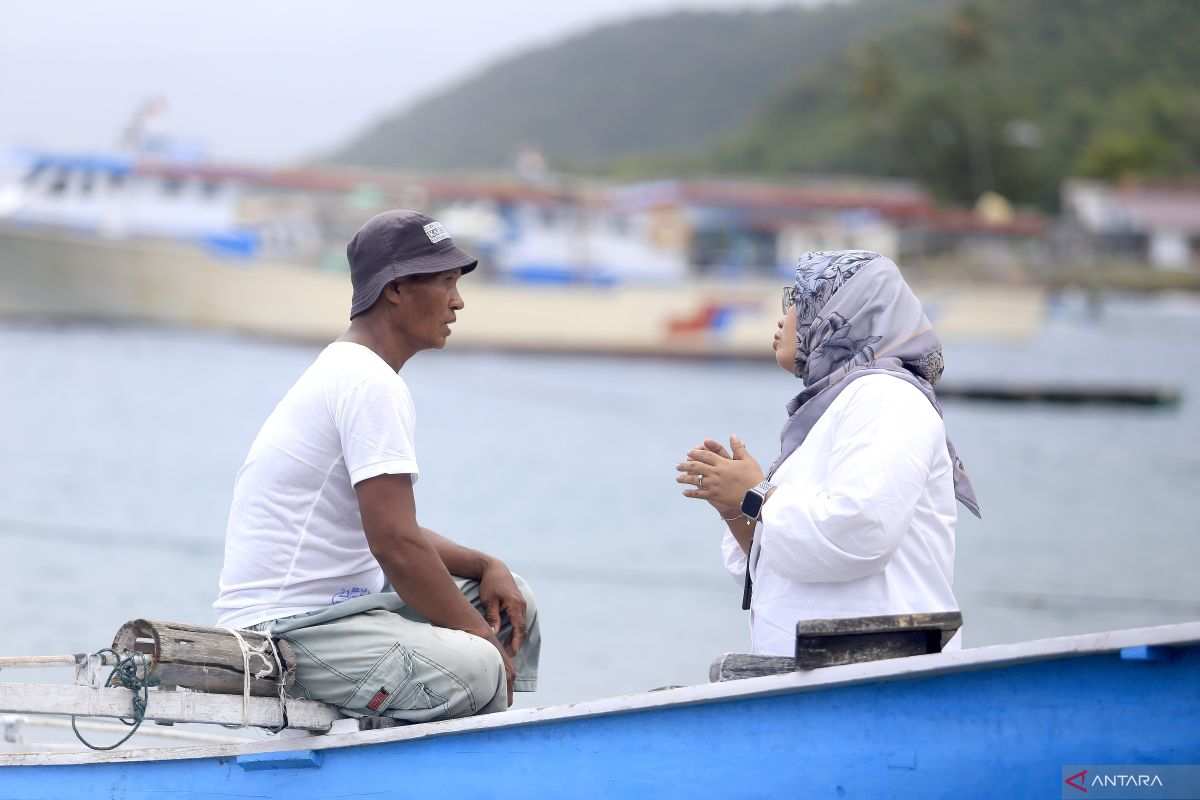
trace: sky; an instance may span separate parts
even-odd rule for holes
[[[153,0],[0,0],[0,148],[39,147],[97,151],[110,148],[137,108],[150,97],[166,97],[162,131],[198,144],[214,160],[272,166],[317,156],[332,149],[375,120],[486,68],[508,55],[551,43],[603,24],[685,8],[730,10],[818,2],[814,0],[537,0],[511,3],[460,0],[426,3],[355,0],[211,0],[184,2]]]

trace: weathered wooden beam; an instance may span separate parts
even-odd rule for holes
[[[220,744],[238,744],[254,740],[244,736],[234,736],[201,732],[190,729],[176,729],[172,727],[144,726],[138,730],[140,736],[197,743]],[[18,732],[25,728],[71,731],[72,721],[48,715],[11,715],[6,714],[0,720],[5,726],[14,726]],[[128,726],[120,723],[86,719],[76,719],[75,724],[79,731],[99,732],[105,734],[116,734],[113,738],[119,738],[128,732]],[[45,743],[39,742],[39,747]]]
[[[133,651],[145,653],[151,657],[150,677],[157,679],[166,687],[183,687],[211,693],[242,694],[245,680],[243,652],[236,637],[227,630],[172,622],[136,619],[122,626],[114,638],[113,649],[118,652]],[[278,695],[279,671],[266,636],[252,631],[238,631],[250,649],[250,691],[252,695],[266,697]],[[293,678],[294,657],[291,645],[283,640],[278,640],[276,646],[287,667],[283,677],[285,686],[289,686]]]
[[[934,629],[948,634],[946,641],[962,626],[962,615],[960,611],[949,612],[921,613],[844,618],[800,620],[796,626],[797,636],[818,635],[847,635],[882,632],[911,629]]]
[[[710,681],[716,682],[772,675],[795,671],[795,659],[791,657],[782,657],[735,653],[726,653],[714,660],[709,671]]]
[[[0,713],[73,715],[89,717],[128,718],[132,717],[132,693],[124,688],[93,688],[84,686],[0,683]],[[146,721],[170,723],[206,723],[234,726],[243,724],[243,700],[241,696],[182,691],[166,691],[150,690],[148,694]],[[287,720],[289,728],[323,732],[343,716],[336,708],[327,704],[303,700],[286,700]],[[250,697],[245,724],[252,727],[275,728],[281,724],[280,701],[276,698]]]
[[[962,625],[961,612],[893,615],[854,618],[803,620],[798,622],[795,657],[785,657],[730,653],[718,657],[710,666],[710,680],[714,682],[772,675],[795,671],[940,652]]]
[[[802,620],[797,623],[795,661],[797,669],[811,669],[853,663],[936,653],[940,651],[962,625],[961,612],[940,612],[837,619]]]
[[[37,656],[24,656],[0,657],[0,669],[11,668],[35,668],[51,666],[77,666],[85,662],[88,657],[86,654],[77,654],[73,655]]]
[[[111,653],[95,654],[80,653],[81,654],[53,656],[21,656],[0,658],[0,669],[21,668],[38,668],[62,666],[75,666],[75,684],[98,687],[103,680],[101,674],[103,667],[115,665],[117,661]]]

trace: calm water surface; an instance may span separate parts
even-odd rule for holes
[[[762,463],[774,458],[786,401],[799,384],[768,364],[708,364],[457,353],[451,349],[418,355],[403,371],[418,407],[419,507],[422,524],[505,558],[534,585],[542,608],[545,639],[542,691],[519,704],[539,705],[704,681],[713,656],[749,647],[739,587],[719,566],[720,526],[707,506],[678,496],[672,465],[699,439],[739,434]],[[232,482],[251,440],[274,405],[319,349],[172,329],[0,325],[0,410],[5,428],[0,456],[0,581],[6,602],[0,649],[4,655],[78,652],[106,646],[121,623],[136,616],[210,623]],[[1168,410],[946,403],[947,424],[979,490],[986,518],[961,517],[956,585],[967,623],[966,646],[1200,618],[1198,494],[1200,487],[1200,304],[1184,298],[1112,302],[1098,321],[1065,312],[1031,342],[1016,344],[957,343],[947,348],[947,380],[1126,382],[1176,385],[1184,403]]]

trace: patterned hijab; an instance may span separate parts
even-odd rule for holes
[[[799,259],[793,292],[797,307],[797,352],[793,372],[806,386],[787,406],[790,416],[781,433],[781,452],[769,474],[801,445],[816,422],[838,396],[852,381],[870,374],[890,374],[919,388],[941,417],[942,412],[933,389],[940,380],[944,365],[941,344],[919,302],[892,260],[870,251],[808,252]],[[946,442],[953,467],[955,495],[977,518],[981,515],[973,487],[951,441]]]

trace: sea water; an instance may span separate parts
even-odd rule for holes
[[[771,331],[765,331],[762,364],[497,355],[447,350],[419,354],[402,370],[418,408],[418,508],[421,524],[503,558],[534,585],[545,631],[541,691],[518,701],[527,707],[706,681],[708,665],[719,653],[749,649],[740,584],[724,572],[718,550],[723,527],[706,504],[681,497],[673,466],[700,440],[739,434],[764,466],[776,456],[785,403],[800,385],[768,359]],[[318,347],[163,328],[59,326],[32,322],[0,325],[0,580],[4,601],[0,654],[59,654],[104,648],[124,620],[145,617],[211,624],[225,522],[236,472],[261,422],[319,351]],[[1200,522],[1200,303],[1186,298],[1110,301],[1098,318],[1065,310],[1030,341],[1003,344],[956,342],[946,348],[946,382],[1060,382],[1177,386],[1183,401],[1172,409],[945,402],[947,427],[975,481],[985,518],[979,522],[961,510],[955,587],[965,616],[965,646],[1200,619]]]

